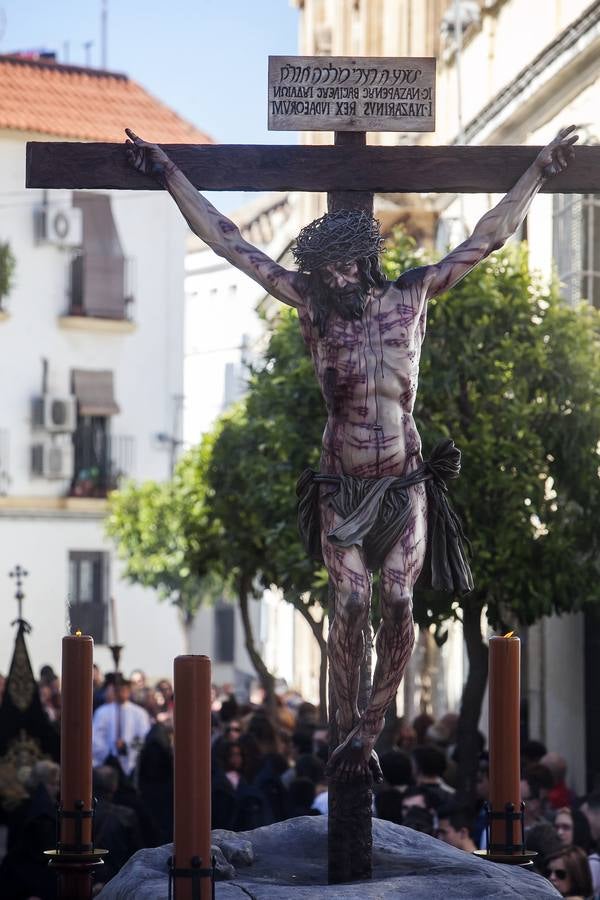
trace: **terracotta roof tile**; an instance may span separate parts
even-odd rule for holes
[[[167,143],[212,143],[212,139],[188,122],[125,75],[0,54],[0,128],[38,133],[67,139],[118,142],[125,140],[124,127],[130,127],[146,140]]]

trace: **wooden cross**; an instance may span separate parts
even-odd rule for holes
[[[374,193],[505,193],[512,188],[543,148],[532,146],[366,146],[366,131],[392,130],[417,131],[434,130],[434,64],[432,60],[360,60],[345,58],[271,58],[269,82],[269,122],[272,130],[296,128],[335,131],[335,144],[330,146],[161,145],[175,164],[198,190],[289,191],[327,192],[329,211],[344,208],[372,210]],[[30,142],[27,146],[27,188],[160,190],[158,182],[133,170],[127,161],[123,143]],[[368,785],[343,785],[331,780],[329,795],[329,881],[336,883],[371,877],[371,814],[372,792]],[[541,186],[542,193],[600,193],[600,147],[580,146],[567,169]],[[330,708],[330,722],[335,733],[335,721]],[[368,690],[368,679],[362,678],[363,690]]]
[[[353,205],[370,204],[373,193],[504,193],[512,188],[542,148],[523,146],[365,146],[365,131],[434,131],[435,60],[428,58],[393,59],[377,58],[270,57],[269,64],[269,126],[271,130],[327,130],[336,132],[335,146],[162,145],[169,156],[198,190],[327,192],[335,205],[340,198]],[[131,170],[121,143],[31,142],[27,146],[27,188],[161,190],[160,185],[152,178]],[[564,172],[543,184],[542,192],[577,193],[600,192],[600,147],[577,147],[576,157]]]
[[[511,189],[538,154],[540,147],[488,146],[365,146],[365,131],[434,131],[435,100],[435,60],[428,58],[393,59],[377,58],[270,57],[269,64],[269,126],[271,130],[327,130],[336,132],[335,146],[163,145],[165,151],[198,190],[329,192],[330,197],[340,193],[353,205],[361,199],[368,207],[372,193],[504,193]],[[161,190],[160,185],[152,178],[131,170],[120,143],[30,142],[27,146],[27,188]],[[542,186],[542,192],[591,193],[600,191],[600,147],[578,147],[576,156],[565,171]]]
[[[161,146],[198,190],[347,192],[351,193],[504,193],[511,189],[542,149],[538,146],[401,146],[395,147],[365,146],[363,138],[344,132],[334,146],[278,146],[165,144]],[[132,170],[126,159],[123,143],[29,142],[27,146],[26,187],[37,188],[120,190],[161,190],[156,180]],[[600,193],[600,146],[577,146],[574,160],[565,171],[545,182],[541,193]]]

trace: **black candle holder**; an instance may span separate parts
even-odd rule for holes
[[[524,832],[524,815],[525,803],[521,801],[518,811],[513,803],[507,803],[503,811],[494,811],[490,805],[486,803],[486,824],[487,846],[490,853],[515,854],[521,854],[525,851]],[[504,822],[504,842],[495,844],[491,843],[492,827],[493,822]],[[515,824],[517,833],[515,837]]]
[[[512,803],[507,803],[503,810],[493,810],[489,804],[485,803],[486,823],[485,828],[487,849],[474,851],[475,855],[493,862],[505,863],[529,867],[533,865],[532,859],[538,854],[533,851],[526,850],[524,835],[524,816],[525,804],[522,800],[518,808]],[[504,822],[504,841],[499,843],[492,843],[492,824],[497,822]]]
[[[56,848],[52,850],[45,851],[44,855],[48,858],[48,865],[56,871],[58,880],[58,900],[67,900],[71,898],[86,900],[92,896],[92,885],[94,870],[103,864],[103,858],[109,851],[94,847],[93,836],[95,799],[91,809],[86,809],[83,799],[74,802],[74,810],[66,810],[59,804],[57,811]],[[67,821],[75,821],[75,834],[73,844],[61,841],[61,824]],[[91,818],[92,823],[92,842],[83,842],[83,823]]]
[[[93,832],[93,822],[95,811],[95,800],[91,809],[86,810],[84,802],[80,800],[75,802],[75,810],[65,810],[60,804],[57,808],[56,835],[56,849],[59,853],[64,852],[73,853],[90,852],[94,850],[94,845],[93,840],[89,843],[83,843],[82,839],[83,823],[85,819],[92,819],[92,834]],[[68,844],[60,840],[61,832],[61,826],[64,820],[74,820],[75,826],[75,842],[72,844]]]
[[[177,900],[176,879],[185,878],[191,880],[191,896],[192,900],[201,900],[201,889],[202,879],[209,878],[211,881],[211,899],[215,900],[215,883],[216,861],[214,856],[212,860],[212,865],[209,869],[202,866],[202,859],[198,856],[193,856],[190,861],[190,865],[188,868],[176,867],[173,855],[168,862],[169,875],[168,890],[168,900]]]

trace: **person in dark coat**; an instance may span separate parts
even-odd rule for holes
[[[320,814],[318,810],[312,808],[316,794],[316,790],[314,782],[310,779],[306,777],[298,777],[290,782],[289,789],[289,818],[304,816],[308,815],[312,816]]]
[[[33,897],[43,900],[55,900],[57,893],[56,874],[48,866],[47,858],[43,855],[45,850],[55,849],[56,843],[56,806],[59,788],[59,765],[50,761],[39,761],[33,766],[28,785],[31,792],[22,820],[22,825],[0,867],[0,896],[12,900],[28,900]]]
[[[138,787],[142,801],[160,829],[160,843],[164,844],[173,841],[173,750],[171,738],[172,730],[163,723],[156,722],[151,728],[142,747],[138,761]]]
[[[219,737],[214,743],[212,757],[211,794],[212,829],[217,828],[232,830],[236,829],[237,798],[238,788],[243,780],[241,773],[242,763],[241,750],[237,741],[230,741],[223,737]]]
[[[114,877],[133,854],[144,846],[140,826],[136,813],[132,809],[113,802],[118,787],[119,779],[117,771],[112,766],[101,766],[93,770],[93,790],[97,800],[94,821],[94,839],[96,845],[109,851],[99,872],[96,881],[104,884]]]

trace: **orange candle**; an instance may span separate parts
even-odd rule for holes
[[[190,868],[193,856],[199,858],[203,868],[211,868],[211,665],[207,656],[185,655],[176,657],[174,664],[174,852],[176,868]],[[192,900],[192,881],[179,877],[175,881],[175,900]],[[201,900],[211,900],[212,890],[210,879],[204,877],[201,881]]]
[[[91,636],[78,634],[62,638],[62,676],[60,805],[65,812],[75,812],[82,802],[83,810],[89,812],[92,808],[92,718],[93,696],[93,640]],[[60,844],[73,845],[77,843],[76,820],[69,818],[61,818]],[[92,819],[88,816],[82,820],[81,844],[92,845]]]
[[[520,639],[511,632],[505,636],[493,636],[489,642],[489,757],[490,803],[492,812],[504,812],[508,803],[513,803],[515,812],[519,812],[521,800],[520,777]],[[491,845],[506,845],[506,827],[504,821],[491,821]],[[520,823],[513,822],[513,844],[519,844],[521,840]]]

